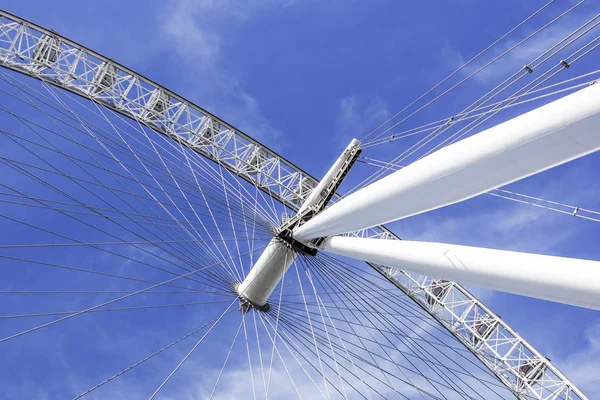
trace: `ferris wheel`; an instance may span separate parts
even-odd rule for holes
[[[496,54],[488,64],[475,63],[494,43],[361,140],[353,139],[320,180],[227,122],[125,66],[63,36],[0,9],[0,139],[0,215],[4,234],[0,243],[0,263],[6,271],[1,286],[0,344],[10,379],[37,387],[35,396],[5,390],[9,398],[182,398],[547,399],[587,399],[585,394],[549,360],[462,285],[467,284],[592,309],[600,309],[600,262],[444,243],[402,240],[386,224],[485,194],[600,223],[600,212],[505,190],[503,186],[600,150],[600,71],[578,66],[598,55],[600,15],[592,15],[459,113],[406,129],[406,120],[503,56]],[[376,149],[403,139],[410,144],[388,161],[378,160]],[[559,11],[515,48],[576,9],[582,2]],[[362,167],[364,180],[349,190],[341,191],[342,182]],[[469,67],[473,70],[440,94],[429,96]],[[553,4],[552,0],[498,40],[503,39]],[[515,116],[498,123],[492,119],[504,110],[517,110]],[[48,368],[66,374],[63,383],[49,378]]]

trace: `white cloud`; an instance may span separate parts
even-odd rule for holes
[[[282,6],[279,2],[265,0],[250,2],[237,2],[230,0],[221,1],[209,0],[176,0],[165,4],[164,8],[160,11],[158,17],[161,29],[165,36],[183,57],[193,60],[198,63],[199,68],[208,67],[220,57],[223,33],[231,29],[233,24],[243,23],[265,9]]]
[[[539,233],[555,226],[560,223],[559,219],[567,218],[541,209],[509,202],[505,200],[499,200],[493,204],[498,206],[482,210],[478,209],[476,205],[472,207],[478,211],[464,215],[449,215],[444,216],[442,212],[435,213],[433,217],[421,217],[417,223],[404,223],[405,239],[416,240],[447,242],[455,244],[469,245],[517,251],[546,252],[567,238],[575,230],[569,229],[557,230],[555,236],[540,238]],[[475,204],[478,200],[471,200],[471,204]]]
[[[207,3],[213,2],[201,1],[193,2],[184,0],[167,3],[165,13],[161,12],[161,29],[166,38],[182,56],[189,59],[193,59],[199,68],[209,65],[214,62],[219,53],[220,45],[220,39],[218,34],[212,30],[216,28],[211,25],[198,24],[197,19],[201,17],[203,12],[207,12],[209,8]],[[209,22],[210,18],[204,18],[205,22]]]
[[[176,52],[179,61],[184,63],[186,73],[178,80],[174,89],[258,140],[264,141],[269,146],[282,147],[280,131],[272,125],[261,109],[259,100],[246,90],[243,83],[227,66],[222,55],[222,46],[226,35],[228,41],[240,40],[235,34],[235,25],[243,24],[261,12],[282,5],[273,1],[244,2],[200,0],[202,1],[178,0],[166,4],[157,14],[162,46],[169,52]]]
[[[269,387],[269,398],[276,399],[298,398],[296,387],[304,398],[316,399],[324,397],[317,387],[310,380],[292,357],[287,355],[284,360],[290,374],[288,375],[280,361],[276,360],[272,369]],[[248,365],[226,369],[215,393],[214,399],[235,399],[252,398],[252,383],[258,398],[263,398],[265,394],[262,378],[260,376],[260,365],[253,365],[254,383],[250,379]],[[206,398],[210,396],[219,371],[215,370],[205,371],[200,364],[196,370],[203,372],[195,377],[199,382],[196,387],[188,391],[190,399],[195,399],[201,397]],[[178,394],[171,398],[176,399],[188,398],[182,397]],[[289,376],[293,376],[293,385]],[[265,372],[268,376],[268,368]]]
[[[585,343],[580,351],[575,352],[565,359],[558,361],[561,371],[585,393],[590,398],[600,398],[600,323],[587,328],[584,335]]]
[[[350,135],[354,137],[360,138],[367,134],[388,118],[390,114],[388,107],[382,98],[375,96],[368,98],[364,96],[358,96],[346,96],[340,100],[335,124],[337,133],[346,137]]]
[[[587,12],[577,13],[583,9],[581,8],[556,21],[536,34],[536,32],[571,6],[567,5],[563,8],[550,8],[551,12],[542,13],[537,16],[479,57],[467,67],[463,69],[461,79],[475,72],[480,68],[486,66],[473,77],[482,83],[493,82],[499,82],[518,71],[526,64],[530,63],[550,49],[590,19],[594,12],[588,8]],[[441,51],[442,58],[453,68],[459,68],[482,49],[476,49],[470,56],[465,56],[460,48],[453,46],[447,42]],[[564,50],[540,68],[546,69],[550,66],[554,66],[561,58],[567,56],[586,43],[593,37],[588,34]],[[531,66],[537,65],[556,50],[552,50]],[[502,57],[490,65],[485,65],[498,57]],[[562,44],[556,48],[561,49]],[[528,35],[533,35],[530,39]]]
[[[458,68],[465,64],[466,61],[461,53],[458,48],[451,46],[448,40],[446,40],[441,50],[441,55],[446,64],[450,65],[453,68]]]

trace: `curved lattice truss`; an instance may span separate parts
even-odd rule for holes
[[[101,392],[115,379],[194,335],[196,342],[150,397],[157,395],[196,349],[228,340],[213,366],[220,370],[205,394],[213,397],[228,364],[243,363],[252,380],[243,390],[259,398],[269,393],[272,380],[288,378],[299,397],[402,398],[529,398],[586,399],[583,394],[536,350],[461,285],[376,264],[352,263],[320,252],[315,256],[299,254],[290,270],[275,289],[268,312],[236,313],[238,297],[235,291],[285,218],[280,216],[298,210],[319,181],[227,123],[158,84],[62,36],[0,10],[0,64],[7,69],[0,72],[3,119],[0,194],[5,230],[15,232],[14,240],[1,246],[3,260],[41,278],[31,291],[55,299],[64,294],[88,295],[77,311],[19,312],[12,302],[11,314],[1,317],[17,323],[3,328],[0,343],[29,339],[32,333],[74,318],[109,311],[202,307],[206,322],[190,328],[186,334],[138,360],[96,385],[76,388],[85,396]],[[356,237],[398,240],[397,236],[382,226],[347,234]],[[49,292],[43,283],[57,278],[71,279],[74,273],[78,278],[77,290],[69,288]],[[97,279],[120,282],[109,290],[97,291]],[[173,292],[177,302],[141,302],[159,297]],[[90,252],[103,261],[102,266],[89,264]],[[8,287],[2,294],[22,295],[24,291]],[[13,282],[23,284],[27,279],[15,275]],[[30,318],[43,318],[43,323],[26,323]],[[131,269],[109,267],[125,262]],[[47,303],[59,307],[61,300]]]

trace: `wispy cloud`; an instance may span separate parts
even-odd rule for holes
[[[565,38],[589,20],[595,11],[587,8],[587,12],[580,12],[585,6],[581,7],[552,23],[550,22],[573,5],[565,5],[561,8],[552,7],[534,18],[524,27],[517,30],[477,59],[462,71],[462,77],[476,73],[473,78],[482,83],[499,82],[518,71],[525,65],[531,63],[550,49],[557,46],[555,50],[543,56],[536,64],[541,62],[550,54],[561,49],[564,44],[558,45]],[[442,59],[453,68],[459,68],[475,54],[467,55],[457,46],[447,42],[441,50]],[[553,57],[565,57],[573,52],[592,38],[596,32],[592,31],[558,54]],[[558,61],[552,60],[547,65],[555,65]],[[490,65],[485,65],[497,58],[499,59]],[[550,24],[545,28],[541,30],[546,24]],[[580,31],[574,37],[584,32]],[[482,71],[477,71],[483,67]]]
[[[217,27],[210,23],[210,18],[202,18],[203,14],[209,9],[213,2],[208,1],[200,1],[194,2],[183,0],[171,2],[165,5],[165,11],[161,13],[161,23],[160,27],[167,41],[172,44],[178,53],[187,60],[193,61],[197,64],[197,68],[205,68],[211,65],[217,59],[220,49],[220,37],[216,31]],[[202,24],[199,23],[198,19],[203,19]]]
[[[344,97],[339,102],[335,125],[337,134],[345,137],[352,136],[360,138],[367,134],[388,118],[390,114],[388,106],[382,98],[377,96],[366,97],[366,96],[353,95]]]
[[[244,84],[223,60],[223,44],[225,35],[228,41],[236,41],[235,35],[230,34],[234,25],[243,24],[263,10],[282,6],[277,3],[268,1],[237,3],[230,1],[219,2],[208,0],[197,1],[177,0],[166,4],[158,13],[157,18],[163,46],[166,51],[176,53],[179,61],[185,63],[186,73],[177,82],[176,90],[198,102],[203,106],[257,139],[265,141],[268,146],[283,147],[281,133],[261,111],[260,101],[245,89]]]
[[[600,398],[600,323],[587,328],[584,335],[585,341],[580,351],[575,352],[568,357],[559,361],[562,372],[579,386],[589,398]]]

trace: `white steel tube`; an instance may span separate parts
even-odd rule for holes
[[[600,262],[587,260],[550,256],[439,243],[345,237],[335,236],[325,240],[322,246],[323,250],[344,256],[462,283],[468,283],[501,291],[568,304],[600,310]]]
[[[328,208],[294,231],[294,238],[303,241],[363,229],[414,215],[461,201],[593,152],[600,148],[600,83],[586,88],[446,147],[350,195]]]
[[[254,305],[261,307],[267,303],[267,300],[295,258],[295,252],[278,238],[273,238],[254,265],[244,280],[237,289],[239,295],[249,301]]]
[[[281,240],[277,238],[273,238],[254,265],[242,283],[238,286],[237,291],[239,295],[249,301],[253,304],[260,307],[266,304],[269,297],[289,267],[293,262],[296,256],[295,252],[286,244]],[[347,160],[351,150],[360,144],[357,140],[353,139],[344,151],[328,171],[323,178],[307,198],[300,208],[301,211],[317,203],[324,191],[332,182],[335,176],[343,165]]]

